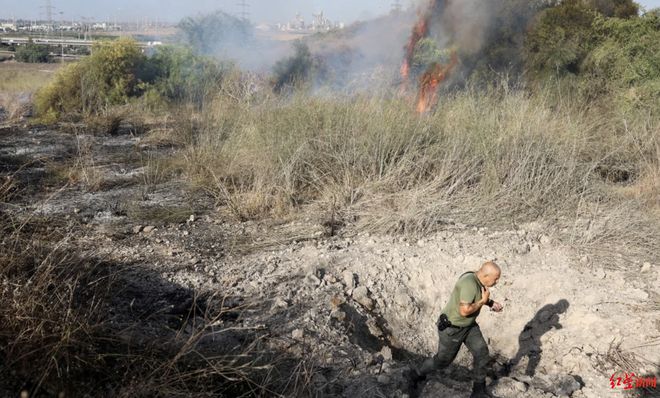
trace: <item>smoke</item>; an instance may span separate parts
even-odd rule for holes
[[[335,90],[352,91],[369,91],[391,85],[393,80],[398,78],[398,67],[404,54],[404,45],[407,39],[410,24],[414,21],[414,13],[395,13],[372,20],[356,23],[343,30],[308,39],[311,52],[320,59],[325,71],[317,80],[316,85],[329,87]]]
[[[443,30],[448,30],[445,34],[445,38],[451,38],[454,44],[459,48],[461,52],[474,54],[481,51],[487,34],[491,27],[493,11],[493,2],[480,0],[459,0],[457,1],[449,1],[444,14],[436,24]]]
[[[222,11],[217,11],[210,14],[184,18],[178,25],[180,42],[193,48],[197,53],[221,59],[235,61],[240,68],[255,71],[266,71],[270,69],[278,58],[282,57],[289,53],[290,49],[288,44],[274,40],[265,39],[257,35],[254,27],[247,21],[235,17]]]
[[[490,71],[520,63],[524,32],[528,23],[549,0],[420,0],[407,10],[386,15],[372,20],[357,22],[344,29],[306,36],[302,39],[309,48],[314,65],[313,87],[344,91],[371,91],[382,88],[398,88],[402,81],[400,70],[417,63],[409,78],[411,83],[417,85],[425,70],[431,70],[434,63],[445,65],[456,55],[452,68],[434,68],[444,71],[447,86],[462,82],[478,69]],[[241,20],[218,11],[210,16],[185,19],[180,25],[186,40],[204,53],[224,59],[234,59],[240,67],[254,71],[271,73],[278,61],[294,56],[294,46],[289,42],[278,40],[275,34],[257,34],[255,28]]]

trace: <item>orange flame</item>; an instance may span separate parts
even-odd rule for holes
[[[419,83],[419,91],[417,101],[417,112],[421,114],[426,112],[437,103],[437,95],[439,86],[449,75],[458,62],[458,58],[456,52],[452,52],[451,61],[446,65],[441,65],[437,63],[433,63],[421,77]]]
[[[437,103],[437,94],[439,85],[443,82],[458,63],[456,52],[452,52],[450,63],[444,66],[437,63],[433,63],[420,78],[416,109],[420,114],[426,112]],[[410,38],[405,48],[405,57],[400,72],[402,78],[401,93],[406,92],[409,84],[410,72],[417,44],[429,34],[429,28],[433,14],[441,11],[437,11],[447,3],[440,0],[430,0],[427,8],[423,13],[419,15],[419,19],[412,30]]]
[[[428,27],[431,17],[431,13],[428,11],[423,14],[413,28],[410,38],[405,48],[405,56],[404,61],[401,67],[400,72],[403,82],[404,87],[407,86],[410,71],[410,67],[414,56],[414,52],[418,42],[428,35]]]

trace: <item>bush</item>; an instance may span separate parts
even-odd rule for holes
[[[274,91],[278,93],[291,88],[301,87],[312,80],[314,77],[323,73],[323,67],[321,61],[313,57],[307,45],[301,41],[295,41],[294,46],[295,52],[292,56],[279,61],[275,65],[273,69],[273,78],[272,82]]]
[[[646,104],[657,107],[660,96],[660,17],[650,14],[639,18],[626,19],[610,18],[598,18],[594,24],[594,30],[600,42],[587,56],[582,66],[582,74],[585,79],[585,86],[589,88],[598,87],[602,93],[615,94],[631,103]]]
[[[69,65],[62,69],[51,83],[38,92],[35,99],[35,104],[38,115],[51,120],[67,113],[76,113],[87,115],[101,113],[110,106],[127,103],[130,98],[138,95],[143,91],[142,77],[155,77],[149,75],[146,66],[147,60],[136,42],[130,39],[123,38],[113,42],[95,45],[91,56],[77,63]]]
[[[578,73],[580,64],[596,44],[592,26],[597,14],[594,10],[588,7],[580,0],[566,0],[556,7],[545,10],[540,16],[538,22],[528,36],[525,44],[526,68],[536,76],[544,76],[556,74]]]
[[[543,11],[526,39],[525,48],[526,66],[529,71],[538,76],[544,76],[557,73],[561,75],[568,73],[578,74],[584,60],[588,57],[589,53],[608,38],[598,33],[598,28],[594,25],[599,21],[612,17],[619,18],[638,19],[638,6],[630,0],[565,0],[557,6]]]
[[[24,46],[19,46],[16,50],[15,56],[16,60],[20,62],[31,63],[47,63],[50,59],[49,54],[49,50],[47,46],[35,44],[31,40],[28,44]]]
[[[657,106],[660,87],[660,18],[652,13],[648,13],[641,17],[629,15],[631,9],[628,2],[583,1],[572,0],[545,11],[528,37],[526,44],[527,68],[531,76],[540,82],[553,75],[563,78],[573,89],[578,89],[585,101],[617,99],[630,104]],[[623,17],[608,17],[609,14]]]
[[[199,107],[203,106],[207,99],[216,93],[222,80],[231,69],[231,65],[221,64],[209,58],[195,54],[192,50],[181,47],[164,46],[159,48],[149,61],[157,76],[154,89],[158,94],[168,100],[178,103],[189,102]]]

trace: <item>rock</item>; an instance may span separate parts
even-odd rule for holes
[[[491,391],[497,396],[518,396],[523,393],[527,391],[527,386],[522,382],[517,380],[510,377],[504,377],[499,379],[496,386]]]
[[[391,361],[393,357],[391,348],[387,346],[384,346],[379,353],[383,358],[384,361]]]
[[[342,273],[342,277],[343,281],[347,288],[348,289],[353,289],[357,286],[356,279],[357,279],[354,273],[348,270],[347,270]]]
[[[354,300],[360,304],[364,307],[369,310],[373,309],[374,305],[373,300],[369,296],[369,289],[365,286],[359,286],[353,290],[352,296]]]
[[[386,375],[382,374],[380,375],[378,375],[377,378],[378,383],[383,384],[388,384],[390,381],[390,377]]]
[[[412,304],[412,300],[410,296],[405,291],[401,290],[398,290],[394,297],[394,302],[396,305],[405,309],[410,307]]]
[[[304,281],[306,285],[313,287],[318,287],[321,283],[321,281],[316,275],[312,274],[308,274],[305,278],[305,280]]]
[[[132,228],[132,232],[135,234],[139,234],[143,229],[143,226],[141,225],[137,225]]]
[[[331,299],[331,306],[333,310],[335,309],[339,309],[341,305],[345,303],[346,301],[343,296],[344,295],[334,295]]]
[[[580,390],[582,386],[578,380],[573,375],[547,374],[537,374],[531,381],[532,386],[547,393],[550,393],[560,397],[567,397],[572,395],[576,391]]]
[[[296,329],[292,331],[292,338],[299,341],[303,339],[304,337],[304,333],[302,329]]]
[[[145,226],[142,231],[145,233],[150,233],[156,230],[156,227],[154,226]]]
[[[527,243],[522,243],[515,248],[514,251],[516,254],[523,255],[529,253],[531,249],[530,245]]]
[[[552,243],[552,239],[547,235],[541,235],[539,238],[539,242],[544,245],[548,245]]]
[[[331,274],[325,274],[323,278],[323,280],[330,284],[333,284],[337,282],[337,279]]]
[[[196,219],[194,214],[191,214],[188,219],[187,222],[187,223],[191,223],[195,222]]]
[[[346,313],[338,309],[334,309],[336,310],[332,310],[330,316],[332,317],[330,318],[336,319],[340,321],[344,321],[346,318]]]
[[[650,262],[644,262],[641,269],[641,272],[647,272],[651,270],[651,266],[652,267]]]
[[[365,323],[368,328],[369,332],[374,336],[377,337],[381,337],[384,335],[383,332],[377,324],[375,320],[373,318],[369,318]]]
[[[586,255],[585,255],[580,258],[580,263],[585,264],[585,265],[589,263],[590,261],[589,257]]]
[[[287,308],[289,304],[288,303],[285,299],[281,297],[277,297],[273,302],[273,308]]]

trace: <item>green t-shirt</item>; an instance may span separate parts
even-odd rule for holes
[[[470,272],[461,276],[457,282],[451,294],[448,302],[441,313],[446,314],[450,322],[455,326],[464,327],[472,325],[476,322],[476,317],[480,314],[480,309],[474,313],[466,317],[460,316],[459,307],[460,302],[472,303],[477,302],[482,299],[481,289],[481,285],[475,273]]]

